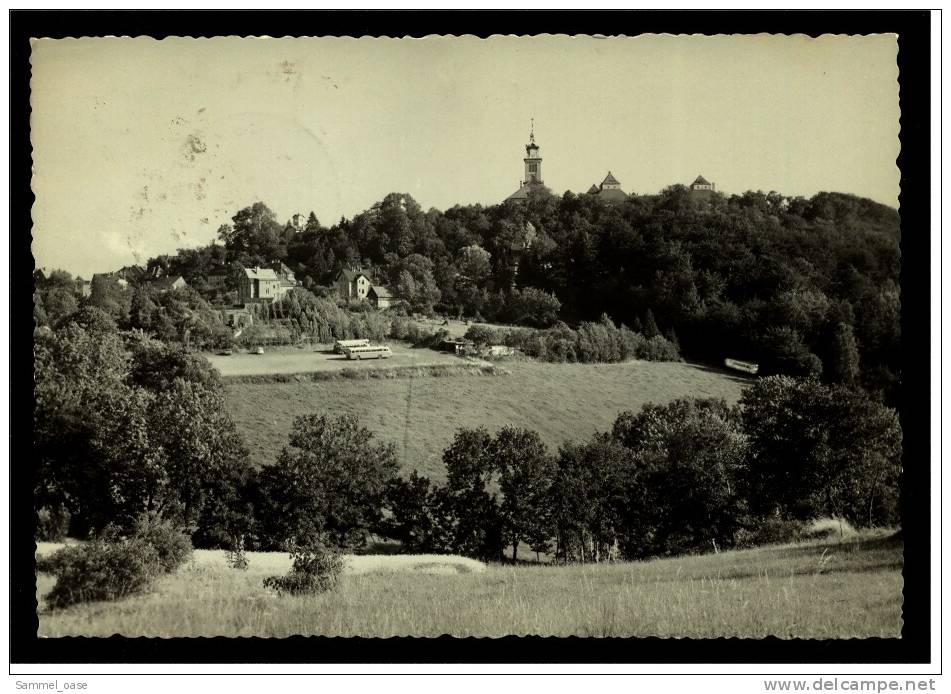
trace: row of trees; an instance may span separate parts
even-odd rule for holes
[[[548,327],[557,317],[571,324],[595,320],[604,312],[634,328],[650,309],[662,334],[674,329],[686,357],[719,362],[728,356],[760,363],[764,373],[815,375],[827,382],[853,382],[893,403],[900,374],[899,216],[894,209],[851,195],[823,192],[809,199],[753,192],[730,196],[714,194],[699,199],[681,186],[611,205],[587,195],[534,195],[527,202],[423,211],[410,195],[393,193],[368,210],[325,228],[312,212],[303,228],[279,224],[273,212],[260,202],[240,211],[219,232],[219,243],[149,261],[201,288],[202,279],[230,264],[255,265],[281,258],[309,288],[331,285],[341,267],[358,265],[396,288],[413,309]]]
[[[509,427],[492,434],[482,429],[461,429],[443,455],[448,479],[441,485],[415,475],[402,479],[393,446],[379,442],[355,418],[311,415],[295,419],[290,440],[273,465],[254,471],[240,436],[225,411],[220,380],[205,360],[130,331],[119,331],[107,313],[87,306],[61,326],[36,333],[34,446],[37,469],[36,502],[39,510],[67,510],[75,537],[111,524],[129,529],[143,513],[160,516],[190,531],[196,546],[241,546],[276,549],[317,534],[340,546],[360,546],[371,532],[394,537],[409,551],[451,551],[498,560],[508,546],[514,559],[523,545],[567,559],[596,560],[606,556],[647,557],[735,545],[771,518],[804,519],[835,514],[861,526],[897,522],[897,481],[900,470],[901,432],[894,412],[852,388],[787,377],[768,377],[753,384],[734,408],[719,400],[681,400],[619,415],[611,432],[550,452],[535,432]]]
[[[895,524],[898,520],[898,477],[900,472],[901,434],[894,412],[846,388],[786,377],[770,377],[749,388],[736,408],[714,399],[679,400],[667,405],[646,405],[639,413],[625,412],[618,417],[611,432],[580,443],[567,443],[551,455],[535,432],[507,427],[493,436],[483,429],[460,430],[443,457],[449,479],[442,487],[414,474],[390,487],[389,505],[393,513],[387,531],[414,551],[455,551],[498,560],[506,547],[515,561],[522,543],[537,552],[553,552],[557,558],[587,561],[610,557],[644,558],[729,547],[755,539],[772,519],[799,521],[835,515],[861,526]]]
[[[650,336],[632,330],[623,325],[617,327],[607,314],[603,314],[598,322],[582,321],[576,330],[561,322],[548,329],[502,329],[476,324],[467,330],[465,338],[480,346],[495,345],[504,345],[517,349],[523,354],[544,361],[559,363],[613,363],[635,358],[650,361],[680,361],[680,356],[676,338],[670,340],[658,334]]]
[[[97,274],[91,281],[88,296],[83,297],[81,280],[64,271],[54,269],[47,277],[34,276],[34,322],[37,327],[55,328],[69,322],[81,308],[94,308],[106,314],[117,327],[124,330],[136,330],[166,343],[180,343],[199,349],[208,349],[229,343],[232,333],[224,324],[220,314],[196,291],[190,287],[169,291],[157,291],[148,283],[122,286],[115,277]]]

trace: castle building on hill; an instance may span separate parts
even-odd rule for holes
[[[701,175],[698,176],[690,186],[690,191],[716,191],[715,184],[708,181]]]
[[[539,154],[539,146],[535,143],[533,123],[530,135],[530,142],[526,146],[526,156],[524,160],[524,180],[520,181],[520,188],[505,200],[520,201],[527,200],[530,194],[534,192],[548,192],[544,184],[541,171],[542,158]]]
[[[598,197],[599,199],[609,203],[621,202],[626,200],[630,197],[621,189],[620,183],[609,170],[608,173],[600,185],[592,185],[586,194]]]
[[[532,121],[529,142],[525,147],[526,153],[524,160],[524,179],[520,181],[520,186],[518,190],[506,198],[506,201],[518,201],[523,202],[529,199],[530,195],[537,192],[550,192],[544,184],[541,168],[542,162],[539,145],[535,142],[534,133],[534,125]],[[595,197],[604,202],[610,204],[623,202],[629,200],[630,196],[622,190],[621,183],[609,170],[601,183],[592,185],[587,191],[586,195]],[[716,194],[716,184],[710,182],[699,174],[689,186],[690,193],[697,199],[705,199]]]

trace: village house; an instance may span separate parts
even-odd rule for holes
[[[371,305],[380,310],[384,310],[398,304],[399,300],[390,288],[380,285],[372,285],[367,294],[367,299]]]
[[[283,295],[281,280],[273,269],[253,267],[244,269],[245,278],[239,288],[239,296],[242,301],[273,301]]]
[[[278,260],[268,264],[266,267],[273,270],[280,280],[282,291],[282,295],[291,289],[296,288],[300,284],[296,279],[294,272],[283,262]]]
[[[335,282],[335,287],[342,298],[349,301],[354,300],[358,301],[366,299],[370,290],[373,285],[371,278],[360,270],[342,269]]]
[[[178,275],[166,276],[157,278],[152,280],[148,283],[151,288],[160,293],[186,288],[188,285],[182,276]]]

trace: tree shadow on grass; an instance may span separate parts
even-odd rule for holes
[[[685,362],[684,366],[701,372],[714,374],[727,380],[745,386],[752,386],[755,382],[757,378],[750,376],[743,376],[734,371],[721,367],[717,367],[712,365],[690,362]]]

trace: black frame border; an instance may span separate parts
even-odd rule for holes
[[[468,663],[533,663],[527,670],[544,671],[543,663],[816,663],[929,663],[932,619],[940,618],[939,606],[930,604],[931,506],[940,490],[930,490],[931,293],[930,282],[931,177],[930,88],[931,18],[928,11],[328,11],[53,11],[11,10],[10,15],[10,288],[32,286],[31,213],[29,117],[30,37],[109,36],[363,36],[488,35],[691,33],[861,34],[892,33],[898,34],[902,147],[898,162],[901,172],[903,365],[900,416],[904,434],[903,524],[905,548],[903,638],[829,640],[733,639],[603,639],[520,637],[455,639],[294,637],[283,639],[246,638],[164,639],[126,637],[37,639],[32,527],[32,475],[30,467],[32,410],[12,405],[27,402],[32,390],[32,346],[22,339],[10,343],[11,412],[10,489],[10,663]],[[10,335],[32,332],[32,307],[28,292],[10,292]]]

